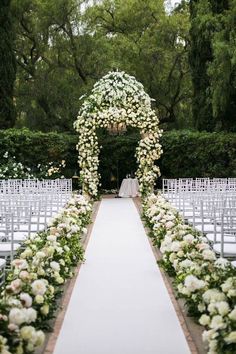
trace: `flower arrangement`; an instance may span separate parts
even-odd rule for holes
[[[22,179],[29,179],[34,178],[31,168],[29,167],[24,166],[21,162],[17,162],[15,156],[10,157],[8,152],[7,150],[3,156],[3,159],[4,163],[0,164],[0,179],[13,179],[17,178]]]
[[[12,262],[12,269],[9,273],[5,284],[1,291],[0,306],[0,354],[7,354],[13,353],[22,354],[31,353],[43,344],[45,337],[44,331],[48,329],[48,321],[51,319],[56,308],[56,300],[62,291],[61,286],[73,273],[73,268],[79,261],[83,260],[83,250],[80,241],[80,237],[86,230],[86,226],[89,222],[92,208],[89,202],[82,196],[75,195],[66,206],[66,208],[61,210],[57,216],[51,223],[46,231],[31,236],[25,241],[23,249]]]
[[[142,195],[146,195],[152,191],[156,179],[160,174],[159,168],[155,166],[155,162],[160,156],[162,151],[159,139],[161,135],[161,131],[158,127],[159,121],[155,111],[151,108],[151,100],[141,83],[137,82],[135,78],[123,72],[115,71],[117,72],[110,72],[95,84],[91,94],[83,103],[78,116],[77,120],[74,125],[75,129],[79,132],[80,136],[79,142],[77,146],[79,153],[79,163],[81,170],[81,177],[84,192],[93,197],[97,196],[99,181],[98,167],[99,163],[99,149],[96,131],[98,127],[108,128],[112,124],[121,124],[139,128],[142,137],[136,151],[136,155],[139,166],[137,172],[137,178],[138,178]]]
[[[3,156],[3,163],[0,164],[0,179],[25,179],[44,178],[51,179],[60,178],[64,178],[62,172],[66,165],[65,159],[58,163],[52,162],[48,162],[50,163],[44,165],[40,164],[36,166],[32,167],[28,167],[17,161],[15,156],[10,156],[7,150]]]
[[[151,231],[150,235],[153,239],[154,244],[160,247],[162,255],[162,259],[160,263],[170,276],[174,277],[174,282],[178,295],[185,299],[190,315],[194,316],[205,329],[203,333],[203,339],[208,345],[208,354],[227,353],[236,353],[236,270],[227,259],[219,258],[217,259],[207,240],[203,235],[184,223],[184,221],[173,207],[161,196],[152,194],[144,200],[143,205],[144,217]]]

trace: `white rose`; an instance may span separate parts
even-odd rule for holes
[[[47,240],[51,242],[56,242],[57,241],[57,237],[54,235],[49,235],[48,237],[47,235]]]
[[[233,278],[228,278],[221,286],[223,292],[227,293],[233,286]]]
[[[50,267],[54,270],[58,272],[60,271],[60,264],[57,262],[54,261],[50,262]]]
[[[236,306],[229,314],[229,318],[234,321],[236,321]]]
[[[50,305],[46,304],[44,305],[40,308],[40,312],[44,315],[46,316],[49,312],[49,306]]]
[[[17,267],[16,268],[21,270],[29,268],[28,267],[28,262],[24,259],[16,259],[12,261],[12,263],[13,267]]]
[[[36,337],[35,346],[38,347],[42,346],[43,342],[44,344],[45,338],[45,333],[44,335],[43,331],[40,330],[36,332]]]
[[[31,326],[25,326],[20,329],[20,334],[23,340],[27,340],[28,341],[34,336],[35,332],[35,328]]]
[[[236,343],[236,331],[232,331],[228,336],[224,338],[224,339],[227,344]]]
[[[31,285],[32,291],[34,295],[44,295],[47,289],[46,290],[46,285],[44,280],[42,280],[38,279],[40,280],[35,280]]]
[[[168,221],[165,225],[166,229],[170,229],[176,225],[171,221]]]
[[[183,239],[185,241],[188,243],[190,243],[190,244],[194,242],[195,239],[193,235],[189,234],[188,234],[184,236]]]
[[[31,307],[32,308],[24,309],[25,310],[26,322],[28,323],[35,322],[35,321],[37,318],[37,311]]]
[[[171,251],[177,253],[179,250],[180,252],[181,245],[180,247],[180,242],[178,241],[174,241],[173,243],[172,241],[171,247]]]
[[[220,301],[222,302],[218,302],[217,301],[216,306],[220,315],[223,316],[224,316],[229,313],[230,310],[229,305],[226,301]]]
[[[224,323],[223,317],[219,315],[215,315],[217,316],[213,316],[213,317],[210,324],[210,328],[217,330],[218,329],[224,328],[226,327],[226,323]]]
[[[193,275],[188,275],[185,279],[184,284],[187,289],[191,292],[193,292],[202,288],[206,285],[204,281],[200,280],[196,277]]]
[[[209,260],[211,261],[216,259],[216,256],[214,252],[210,250],[207,250],[207,249],[203,251],[202,254],[204,260]]]
[[[229,261],[227,259],[223,258],[218,258],[215,262],[215,266],[220,268],[224,268],[228,266],[229,265]]]
[[[204,312],[206,308],[205,304],[204,303],[200,303],[199,305],[198,303],[198,308],[199,312]]]
[[[25,322],[26,321],[26,317],[24,311],[21,309],[16,308],[12,308],[10,311],[9,316],[9,322],[18,326]]]
[[[42,304],[44,301],[44,297],[41,295],[36,295],[35,300],[36,303],[38,304]]]
[[[206,326],[210,324],[210,317],[205,314],[204,314],[200,317],[199,322],[202,326]]]
[[[15,294],[17,294],[21,291],[22,281],[20,279],[16,279],[11,282],[10,287]]]
[[[27,293],[21,293],[20,295],[20,299],[23,305],[23,306],[27,307],[31,307],[32,305],[32,297]]]
[[[221,292],[217,289],[208,289],[203,295],[203,299],[205,303],[215,302],[224,301],[226,299],[225,294]]]

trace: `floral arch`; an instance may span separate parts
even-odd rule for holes
[[[86,98],[83,103],[76,121],[74,125],[79,134],[79,142],[77,146],[79,157],[78,161],[81,169],[80,175],[83,186],[83,192],[91,197],[96,197],[100,178],[98,171],[99,163],[99,152],[100,150],[96,133],[98,127],[108,128],[112,124],[124,124],[128,126],[136,127],[140,129],[141,139],[136,150],[136,157],[139,166],[136,175],[138,179],[140,187],[140,192],[144,196],[152,192],[156,178],[161,175],[159,167],[155,165],[155,161],[159,159],[162,151],[159,141],[161,134],[159,127],[159,120],[155,112],[151,107],[151,99],[144,89],[143,85],[137,81],[134,77],[128,75],[124,72],[114,71],[116,72],[110,72],[94,85],[91,95]]]

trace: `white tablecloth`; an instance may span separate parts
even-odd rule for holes
[[[137,179],[127,178],[128,179],[123,179],[119,192],[119,196],[122,197],[135,197],[139,195],[139,188],[138,181]]]

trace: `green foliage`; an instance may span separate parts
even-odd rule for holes
[[[230,7],[225,7],[228,11],[225,11],[224,16],[219,16],[219,30],[214,34],[212,44],[214,57],[212,62],[209,67],[208,73],[211,79],[211,88],[213,112],[214,117],[218,120],[219,128],[236,132],[236,53],[235,49],[236,41],[236,0],[231,0],[229,3]]]
[[[183,131],[171,131],[163,134],[161,141],[163,147],[164,153],[160,161],[160,167],[163,178],[192,177],[236,177],[236,134],[220,133],[214,133]],[[76,144],[80,138],[76,135],[52,133],[31,132],[28,130],[17,130],[12,129],[8,130],[0,131],[0,164],[3,164],[5,160],[4,155],[7,150],[10,156],[16,156],[16,161],[20,162],[29,167],[35,172],[38,164],[46,165],[53,160],[56,167],[62,160],[66,160],[66,166],[62,173],[67,177],[72,177],[76,171],[78,172]],[[139,133],[135,130],[131,130],[123,136],[110,136],[104,131],[98,131],[99,142],[102,146],[100,157],[100,169],[102,185],[103,188],[116,188],[117,182],[117,163],[120,183],[127,173],[135,172],[137,167],[134,155],[139,139]]]
[[[193,116],[196,128],[200,130],[215,131],[223,130],[236,132],[236,85],[235,44],[236,34],[235,30],[236,0],[190,0],[191,26],[190,32],[191,44],[191,48],[189,57],[191,68],[194,93],[193,98]]]
[[[10,8],[11,0],[1,0],[0,5],[0,127],[1,129],[13,127],[15,122],[16,115],[15,114],[15,108],[13,102],[13,89],[15,80],[16,72],[16,67],[15,58],[13,50],[13,38],[14,40],[12,29],[12,18]]]
[[[28,127],[35,130],[48,131],[72,131],[74,122],[81,103],[79,97],[90,90],[94,83],[110,70],[117,68],[133,75],[143,83],[148,94],[156,100],[156,106],[160,111],[162,122],[171,127],[179,128],[191,125],[191,113],[190,100],[192,93],[188,61],[188,29],[189,25],[188,10],[186,6],[170,14],[165,14],[163,0],[150,0],[146,1],[136,0],[107,0],[91,6],[85,6],[87,0],[46,0],[12,0],[12,7],[14,12],[16,37],[16,54],[18,69],[16,91],[17,117],[17,127]]]

